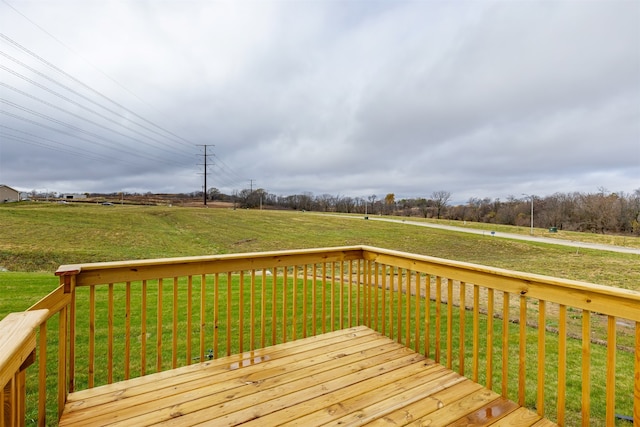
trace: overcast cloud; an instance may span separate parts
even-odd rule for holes
[[[18,189],[69,192],[188,192],[202,190],[203,144],[209,144],[209,185],[227,193],[253,186],[281,196],[304,192],[360,197],[395,193],[396,198],[427,197],[439,189],[451,192],[454,201],[464,202],[471,197],[503,198],[524,193],[544,196],[559,192],[633,191],[640,187],[640,2],[635,0],[551,1],[174,1],[0,0],[0,182]]]

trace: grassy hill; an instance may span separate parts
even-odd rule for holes
[[[363,244],[511,269],[634,289],[640,287],[640,259],[637,255],[613,253],[504,239],[400,224],[363,220],[361,216],[349,218],[288,211],[213,209],[174,207],[28,203],[0,205],[0,267],[8,271],[53,273],[60,264],[273,250]],[[604,235],[603,242],[610,241]]]

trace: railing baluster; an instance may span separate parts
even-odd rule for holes
[[[185,365],[188,365],[192,363],[192,332],[193,304],[192,300],[193,296],[193,276],[189,275],[187,278],[187,331],[186,354],[186,361]]]
[[[369,291],[367,279],[368,274],[367,269],[370,265],[365,261],[361,265],[362,269],[362,282],[358,285],[362,287],[361,298],[362,298],[361,307],[361,314],[362,322],[361,324],[365,325],[369,325],[369,311],[368,313],[369,303],[368,299]]]
[[[411,344],[410,341],[411,329],[410,331],[411,313],[410,314],[411,307],[411,279],[412,273],[410,270],[406,270],[405,297],[405,346],[409,348]]]
[[[616,359],[617,345],[616,318],[613,316],[608,316],[607,335],[607,352],[606,375],[606,421],[607,425],[614,425],[615,421],[615,400],[616,378]]]
[[[336,316],[335,308],[336,304],[335,303],[335,295],[336,291],[335,287],[336,283],[336,271],[335,273],[337,263],[333,262],[331,264],[331,269],[330,292],[330,331],[335,331],[335,314]]]
[[[142,376],[146,375],[147,355],[147,281],[143,279],[142,283],[141,294],[141,368],[140,375]],[[95,286],[90,286],[92,290]]]
[[[10,387],[11,383],[6,386],[0,385],[0,425],[4,426],[8,417],[8,422],[12,423],[13,419],[10,415],[8,416],[5,415],[5,404],[12,408],[14,407],[13,402],[8,402],[8,400],[10,395],[16,396],[9,389],[9,396],[7,396],[5,394],[5,387]]]
[[[381,332],[383,335],[386,334],[386,319],[387,321],[386,306],[387,284],[388,283],[387,278],[388,278],[387,273],[387,266],[383,264],[380,265],[381,269],[381,294],[382,292],[381,300],[381,315],[382,319]]]
[[[216,359],[218,358],[219,350],[219,299],[220,295],[219,288],[220,290],[219,277],[219,273],[214,273],[214,300],[213,315],[214,319],[213,332],[213,358]]]
[[[156,371],[158,372],[162,371],[162,352],[163,318],[163,280],[161,277],[157,282],[157,289],[156,320],[157,324],[156,325]]]
[[[338,270],[340,275],[339,288],[339,301],[340,325],[339,329],[344,329],[344,288],[345,284],[344,275],[344,263],[340,262],[338,265]]]
[[[480,298],[480,286],[473,284],[473,323],[472,364],[472,378],[475,383],[479,382],[479,359],[480,347],[479,343],[480,329],[480,318],[479,314]]]
[[[267,273],[267,269],[263,267],[262,271],[261,290],[261,346],[263,349],[266,345],[266,301]]]
[[[358,325],[362,324],[364,317],[362,316],[361,305],[361,286],[362,282],[361,277],[362,270],[361,272],[362,265],[361,260],[357,260],[357,274],[356,285],[357,283],[356,292],[356,324]]]
[[[287,296],[288,292],[288,271],[287,266],[283,267],[282,292],[282,342],[286,343],[288,341],[287,336],[287,310],[288,300]]]
[[[399,268],[397,271],[397,283],[396,288],[397,301],[398,301],[396,314],[397,330],[397,342],[400,343],[402,342],[402,291],[404,270]]]
[[[125,285],[125,343],[124,366],[124,378],[125,380],[130,378],[130,362],[131,342],[130,338],[131,332],[131,282],[127,281]]]
[[[439,275],[436,278],[436,316],[435,323],[436,321],[435,329],[436,327],[435,336],[435,361],[440,364],[441,346],[441,319],[442,311],[441,313],[442,305],[442,279]]]
[[[293,268],[292,283],[292,308],[291,312],[292,316],[292,340],[297,340],[297,321],[298,303],[297,292],[298,266],[294,264]]]
[[[425,357],[430,358],[431,332],[431,275],[427,275],[425,279],[425,346],[424,351]]]
[[[227,273],[226,283],[227,287],[226,292],[226,318],[225,322],[226,326],[226,336],[225,334],[226,342],[226,348],[225,348],[227,356],[231,355],[232,318],[232,271]]]
[[[69,382],[69,387],[68,392],[70,393],[75,391],[75,363],[76,333],[76,289],[75,291],[76,276],[71,276],[69,279],[69,288],[71,295],[71,300],[69,306],[69,364],[68,368]],[[25,384],[23,380],[22,384]]]
[[[525,401],[525,380],[526,358],[526,321],[527,323],[526,314],[526,297],[521,294],[519,298],[520,305],[519,328],[519,354],[518,377],[518,402],[520,406],[523,406]]]
[[[508,398],[508,372],[509,350],[509,314],[510,294],[507,292],[503,292],[503,304],[502,339],[502,388],[501,392],[503,397]]]
[[[487,292],[487,334],[486,357],[486,387],[491,390],[493,389],[493,376],[494,354],[494,289],[488,287]]]
[[[326,261],[322,265],[322,305],[321,309],[322,317],[322,333],[324,334],[326,331],[326,282],[327,272]]]
[[[200,341],[199,350],[199,361],[203,362],[205,358],[205,342],[206,320],[206,275],[202,274],[200,277],[200,320],[199,343]]]
[[[363,276],[364,283],[367,290],[367,303],[366,307],[367,313],[367,321],[366,326],[372,328],[374,324],[374,317],[377,317],[377,312],[374,313],[375,298],[374,295],[374,286],[375,280],[373,276],[374,272],[374,265],[373,261],[369,260],[365,260],[363,263],[364,267]]]
[[[272,270],[271,282],[272,286],[272,319],[271,326],[272,338],[271,345],[276,345],[277,315],[277,300],[278,302],[277,293],[277,279],[278,271],[277,267],[273,267]]]
[[[558,314],[558,367],[558,380],[557,411],[557,421],[559,425],[565,425],[566,390],[566,375],[567,353],[567,306],[560,304]]]
[[[400,337],[401,333],[400,328],[400,317],[398,314],[401,298],[399,292],[401,285],[401,272],[399,268],[391,267],[390,288],[390,305],[389,309],[390,319],[390,338],[394,338],[394,330],[398,332],[395,333],[397,342],[400,342]],[[394,301],[397,296],[398,304],[394,306]]]
[[[380,282],[379,271],[379,267],[378,263],[373,263],[372,267],[373,271],[372,273],[374,278],[374,314],[375,312],[374,329],[379,330],[379,297]],[[351,262],[349,267],[351,268]],[[350,277],[351,275],[351,270],[350,271]],[[351,302],[351,295],[350,300]],[[351,319],[351,313],[350,316]]]
[[[59,312],[58,339],[58,393],[57,400],[58,406],[57,415],[59,420],[62,413],[66,399],[66,384],[67,350],[66,352],[67,340],[67,313],[68,309],[65,305]]]
[[[317,275],[318,273],[317,268],[317,264],[314,263],[312,267],[312,334],[314,337],[317,333],[317,285],[318,287],[317,280]]]
[[[39,330],[38,359],[39,357],[38,376],[38,426],[46,426],[46,412],[47,390],[47,322],[45,321],[40,325]]]
[[[420,319],[421,311],[420,307],[421,297],[421,279],[420,272],[416,271],[415,274],[415,288],[414,299],[415,303],[414,314],[414,351],[419,352],[420,350]]]
[[[114,287],[113,283],[109,283],[108,288],[108,339],[107,362],[108,374],[107,383],[110,384],[113,382],[113,364],[114,342],[114,326],[113,322],[114,318]]]
[[[542,416],[544,413],[544,398],[545,376],[545,362],[546,356],[545,349],[546,313],[546,302],[540,299],[538,307],[538,353],[537,394],[537,413]]]
[[[446,365],[448,369],[452,369],[453,363],[453,297],[453,279],[448,279],[447,282],[447,365]]]
[[[582,388],[581,409],[582,421],[583,425],[589,425],[590,421],[590,359],[591,353],[590,342],[590,333],[591,329],[590,324],[590,311],[586,310],[583,310],[582,315]]]
[[[238,330],[237,337],[238,335],[239,352],[241,355],[244,351],[244,310],[245,306],[244,301],[244,270],[241,270],[239,274],[238,297],[239,297],[238,308]],[[231,303],[231,299],[228,299],[229,303]],[[231,287],[230,289],[230,295],[231,293]]]
[[[466,287],[465,282],[460,282],[459,287],[459,313],[460,317],[459,322],[459,371],[460,375],[464,375],[465,369],[465,325],[466,303]]]
[[[88,366],[88,387],[93,389],[95,382],[94,384],[95,370],[95,315],[96,317],[95,308],[95,295],[96,291],[95,286],[91,286],[89,290],[89,333]]]
[[[250,308],[250,349],[251,351],[255,350],[255,341],[256,319],[256,274],[255,269],[251,269],[250,284],[251,287],[250,292],[250,301],[251,299]]]
[[[171,365],[173,369],[177,368],[178,364],[177,360],[178,354],[178,289],[178,277],[173,277],[173,288],[172,311],[172,363]]]
[[[303,303],[302,320],[303,318],[302,325],[302,337],[305,338],[307,337],[308,301],[308,263],[303,266]]]

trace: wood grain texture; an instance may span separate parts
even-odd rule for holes
[[[513,422],[507,425],[530,425],[542,418],[518,405],[384,336],[364,326],[358,326],[205,362],[70,394],[59,426],[63,426],[225,425],[269,426],[282,425],[299,426],[360,425],[487,425],[509,419]]]

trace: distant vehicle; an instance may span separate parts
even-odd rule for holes
[[[114,204],[110,202],[102,202],[101,204],[104,206],[111,206]]]

